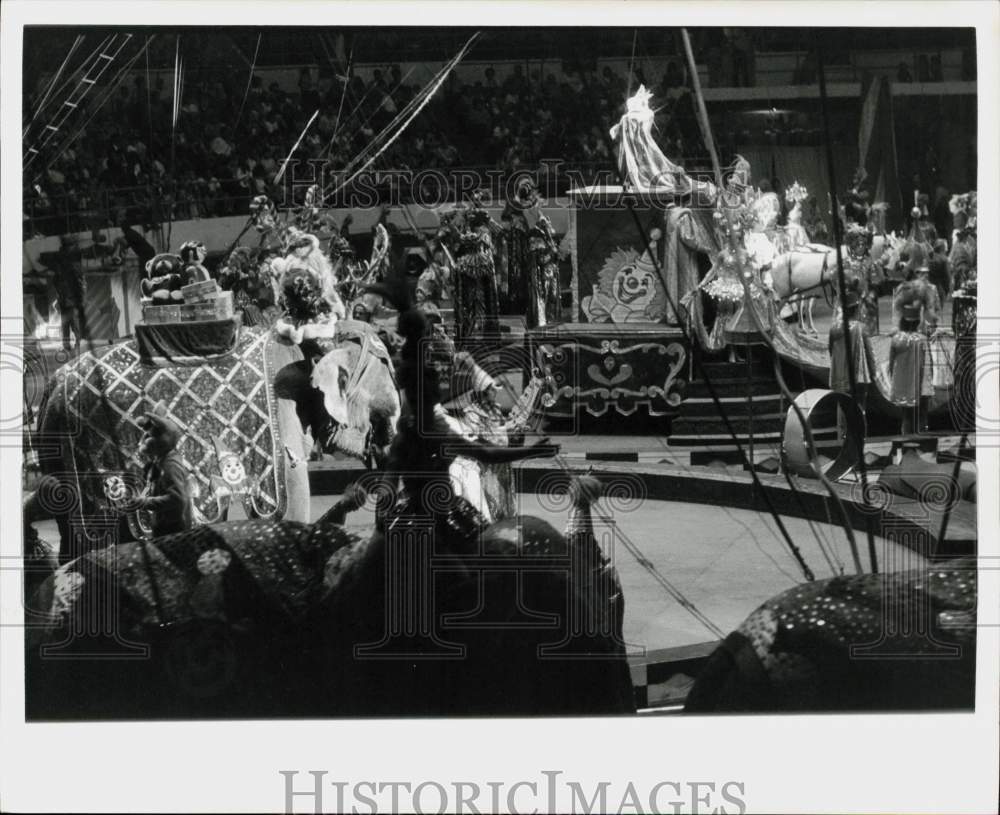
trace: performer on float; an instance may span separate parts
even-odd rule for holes
[[[889,369],[891,384],[891,398],[893,402],[903,408],[901,431],[903,435],[911,435],[923,430],[929,399],[933,394],[930,347],[927,335],[921,329],[922,304],[918,301],[910,301],[901,306],[898,327],[892,338],[890,350]]]
[[[783,230],[783,246],[782,251],[791,251],[799,247],[805,246],[811,242],[808,233],[802,224],[802,202],[808,198],[808,189],[796,181],[785,191],[785,199],[791,208],[788,214],[788,221]]]
[[[861,318],[864,322],[866,334],[870,336],[878,333],[878,304],[877,287],[872,284],[876,266],[870,255],[873,238],[871,230],[866,226],[848,219],[844,236],[846,252],[843,257],[845,278],[850,286],[858,292],[861,299]],[[839,297],[836,297],[832,324],[842,322]]]
[[[651,192],[673,194],[699,193],[702,205],[715,200],[715,185],[690,179],[684,168],[671,162],[662,152],[653,139],[652,132],[654,113],[649,104],[652,94],[641,84],[637,91],[626,103],[626,112],[609,133],[616,144],[618,168],[626,191]]]
[[[181,431],[177,424],[169,418],[165,406],[158,402],[152,410],[136,420],[143,432],[139,452],[146,461],[144,476],[146,488],[143,494],[136,499],[136,509],[152,512],[152,532],[154,537],[177,533],[190,528],[192,524],[193,503],[188,482],[188,469],[176,449],[181,437]]]
[[[848,289],[843,299],[848,323],[846,334],[842,314],[831,323],[829,334],[830,372],[829,386],[831,390],[845,393],[857,399],[863,413],[866,409],[868,386],[873,381],[875,368],[874,357],[869,340],[865,321],[861,313],[862,300],[860,280],[852,279],[848,284]],[[854,373],[854,380],[858,387],[856,395],[851,392],[851,367]],[[848,336],[850,348],[848,354]]]
[[[773,295],[761,279],[759,271],[742,242],[743,228],[738,218],[733,218],[732,223],[727,223],[725,215],[720,211],[714,215],[717,226],[727,243],[714,259],[712,267],[700,285],[701,289],[715,299],[717,306],[717,316],[710,335],[710,348],[719,349],[728,344],[758,343],[762,341],[757,324],[769,331],[773,325]],[[749,308],[756,312],[756,321]]]

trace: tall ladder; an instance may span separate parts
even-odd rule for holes
[[[62,103],[48,124],[44,127],[36,144],[28,148],[23,157],[23,168],[26,170],[40,153],[59,132],[67,120],[80,105],[89,92],[98,82],[132,38],[132,34],[115,34],[97,53],[88,58],[85,72],[79,82]]]

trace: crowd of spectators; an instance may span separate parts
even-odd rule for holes
[[[76,134],[65,148],[61,134],[25,173],[24,237],[86,230],[124,221],[145,224],[246,213],[251,198],[262,193],[287,202],[285,192],[274,183],[283,161],[314,112],[320,112],[293,155],[300,162],[323,168],[327,184],[371,144],[433,78],[430,63],[407,72],[392,64],[345,78],[330,70],[303,67],[296,86],[283,86],[258,74],[249,81],[242,70],[197,69],[185,78],[178,120],[173,126],[173,91],[169,74],[132,73],[98,109],[78,110],[66,134]],[[684,63],[674,43],[658,44],[674,55],[652,59],[639,50],[630,73],[608,67],[532,63],[476,67],[465,65],[452,74],[408,128],[373,164],[373,171],[471,168],[509,172],[538,169],[558,160],[563,170],[576,170],[589,184],[597,173],[614,170],[607,133],[622,113],[627,93],[644,83],[653,93],[654,136],[666,154],[690,168],[708,166]],[[745,144],[814,144],[822,135],[810,114],[783,111],[755,118],[740,111],[714,111],[713,126],[721,152],[731,157]],[[695,50],[703,57],[708,87],[756,84],[755,53],[769,44],[762,29],[719,28],[695,31]],[[810,50],[794,72],[793,83],[814,83],[816,66]],[[917,80],[940,78],[940,57],[916,62]],[[842,141],[852,124],[834,120],[835,137]],[[25,109],[32,112],[44,88],[25,96]],[[909,81],[905,63],[895,80]],[[405,198],[406,188],[389,191]],[[101,93],[88,99],[96,107]]]
[[[295,152],[295,159],[324,166],[327,173],[342,171],[415,97],[432,77],[429,68],[404,74],[397,65],[348,79],[303,68],[293,92],[255,76],[247,86],[244,77],[222,75],[187,77],[176,127],[172,128],[172,90],[162,76],[147,83],[142,72],[121,85],[86,124],[79,136],[37,176],[38,168],[29,168],[25,178],[25,236],[104,226],[107,220],[146,223],[244,213],[252,196],[279,193],[274,183],[283,160],[315,111],[320,113]],[[558,73],[516,66],[501,80],[490,66],[463,79],[453,74],[407,129],[379,158],[372,170],[475,168],[510,171],[537,168],[543,160],[559,160],[564,167],[592,171],[612,168],[607,131],[623,112],[626,92],[642,83],[652,88],[657,109],[656,138],[668,154],[679,158],[700,145],[685,74],[675,59],[659,77],[647,77],[638,66],[631,79],[611,69]]]

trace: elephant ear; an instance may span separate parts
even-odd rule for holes
[[[312,385],[324,393],[324,405],[329,415],[341,426],[349,425],[349,409],[347,387],[350,377],[351,366],[348,352],[343,349],[337,349],[328,353],[314,366],[311,378]]]

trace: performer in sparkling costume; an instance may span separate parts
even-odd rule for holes
[[[759,329],[748,307],[755,310],[761,326],[767,329],[773,324],[773,298],[763,285],[759,272],[742,242],[743,227],[735,218],[732,224],[726,224],[725,218],[721,212],[716,212],[716,222],[726,239],[726,245],[714,258],[712,268],[700,285],[701,289],[716,300],[718,312],[710,337],[711,347],[720,348],[727,344],[743,344],[760,341]]]
[[[430,521],[441,545],[459,552],[474,545],[475,536],[487,523],[486,518],[468,499],[456,493],[450,474],[451,463],[460,455],[491,464],[555,455],[559,449],[543,438],[530,447],[508,447],[482,442],[466,431],[448,414],[441,402],[441,372],[451,363],[449,347],[436,343],[433,329],[423,312],[408,308],[400,313],[398,329],[404,340],[398,372],[398,380],[403,396],[403,409],[390,450],[388,463],[384,474],[382,494],[391,496],[392,506],[381,508],[379,524],[389,533],[399,532],[409,526]]]
[[[486,334],[499,332],[499,298],[494,255],[494,239],[500,228],[492,219],[478,196],[474,196],[470,205],[453,210],[442,217],[442,225],[437,238],[448,246],[455,261],[452,279],[456,327],[455,334],[456,342],[460,347]]]

